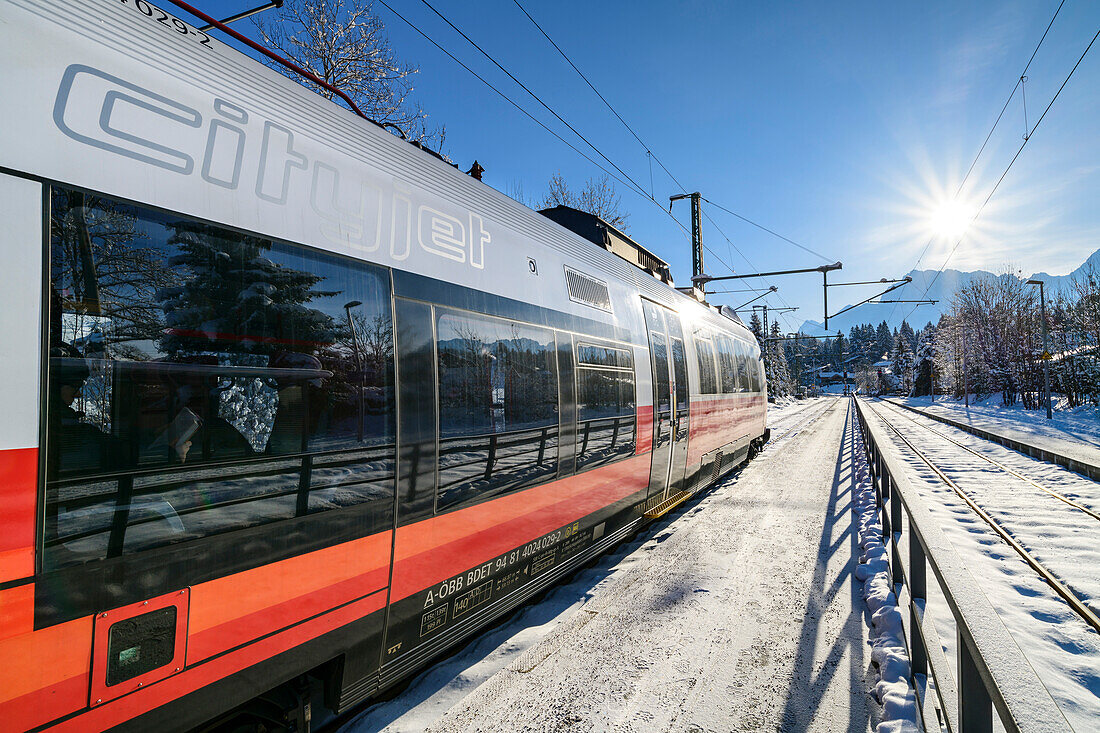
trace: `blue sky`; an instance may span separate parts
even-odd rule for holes
[[[933,241],[919,268],[939,268],[956,239],[933,235],[930,218],[952,196],[1055,11],[1058,1],[894,3],[594,2],[520,0],[685,187],[844,264],[836,282],[900,277],[914,266],[927,241]],[[952,268],[1065,274],[1100,246],[1100,40],[1090,51],[949,263]],[[398,54],[420,67],[415,98],[447,132],[445,152],[465,170],[475,158],[486,168],[485,182],[501,190],[541,198],[551,175],[558,171],[577,187],[601,171],[530,121],[377,3]],[[651,169],[644,150],[510,0],[432,3],[648,191]],[[825,262],[703,203],[718,227],[703,221],[708,275],[817,266]],[[1025,88],[1028,124],[1033,125],[1100,26],[1100,4],[1086,0],[1067,0],[1029,70]],[[658,206],[617,183],[633,237],[670,262],[678,284],[687,284],[692,270],[689,239]],[[425,32],[578,147],[579,141],[420,2],[407,0],[390,3]],[[1026,128],[1019,90],[959,198],[973,212],[1016,153]],[[820,277],[815,274],[771,279],[781,289],[766,302],[801,307],[785,321],[786,330],[821,315]],[[654,162],[651,193],[663,206],[678,188]],[[834,307],[871,295],[874,290],[850,288],[829,293]],[[256,3],[206,0],[199,7],[225,15]],[[753,296],[741,293],[715,296],[712,301],[737,305]],[[866,320],[882,320],[890,306],[865,306]],[[688,226],[689,206],[681,201],[673,211]],[[714,289],[748,286],[714,283]]]

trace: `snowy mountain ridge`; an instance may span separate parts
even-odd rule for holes
[[[867,323],[879,324],[884,319],[892,329],[898,327],[911,312],[910,324],[917,328],[930,321],[934,323],[949,310],[952,298],[956,291],[979,277],[1009,278],[1018,276],[1009,273],[998,275],[982,270],[963,272],[947,268],[936,278],[937,270],[913,270],[906,274],[913,281],[883,297],[887,299],[908,300],[926,298],[938,301],[935,305],[921,305],[914,309],[914,304],[904,303],[873,306],[865,305],[830,320],[828,332],[834,335],[838,329],[847,334],[852,326]],[[1073,278],[1081,276],[1091,267],[1100,272],[1100,249],[1096,249],[1077,269],[1065,275],[1051,275],[1042,271],[1021,279],[1035,279],[1044,281],[1048,298],[1071,285]],[[820,321],[807,320],[800,327],[801,332],[811,335],[822,335],[826,333]],[[930,282],[927,295],[922,295]],[[843,308],[833,306],[837,312]]]

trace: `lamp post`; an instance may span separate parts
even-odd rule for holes
[[[1049,363],[1050,357],[1047,321],[1045,309],[1044,281],[1040,280],[1029,280],[1026,284],[1039,286],[1040,295],[1043,340],[1043,348],[1044,352],[1041,358],[1043,362],[1044,385],[1047,419],[1052,420],[1052,410],[1049,375]]]
[[[363,395],[363,386],[364,374],[363,363],[356,329],[351,313],[351,309],[362,305],[361,301],[350,301],[344,305],[352,339],[352,343],[359,375],[357,407],[357,440],[361,443],[363,439],[363,420],[364,416]]]

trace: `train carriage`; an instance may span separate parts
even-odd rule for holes
[[[755,340],[743,325],[356,115],[319,97],[145,0],[0,0],[0,88],[9,110],[0,149],[2,367],[0,443],[0,721],[17,730],[169,730],[254,720],[304,731],[313,701],[338,714],[404,679],[415,669],[585,563],[745,459],[766,438],[764,374]]]

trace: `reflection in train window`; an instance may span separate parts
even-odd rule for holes
[[[393,351],[388,271],[362,263],[59,187],[53,189],[50,225],[50,306],[47,395],[45,565],[52,568],[391,497],[394,465]]]
[[[631,352],[625,349],[611,347],[599,346],[581,342],[577,348],[579,365],[628,369],[633,369],[633,361]]]
[[[501,494],[548,480],[556,474],[558,459],[558,385],[555,338],[552,331],[517,322],[438,309],[437,324],[440,436],[437,511],[468,500]]]
[[[735,340],[734,344],[737,370],[737,383],[739,392],[747,392],[752,391],[752,380],[750,363],[750,358],[751,350],[747,344],[739,340]]]
[[[634,374],[630,350],[610,347],[599,347],[582,343],[578,345],[577,390],[577,434],[576,463],[578,471],[609,463],[633,455],[635,448],[635,427],[636,419]]]
[[[718,379],[715,372],[714,346],[707,332],[695,333],[694,339],[700,375],[700,393],[705,394],[718,394]]]
[[[760,350],[756,345],[745,345],[747,359],[746,362],[748,377],[749,390],[752,392],[762,392],[764,387],[764,378],[761,370],[760,357]]]
[[[727,394],[735,393],[739,391],[738,385],[736,357],[734,349],[734,340],[726,334],[720,332],[715,338],[718,360],[721,392]]]

